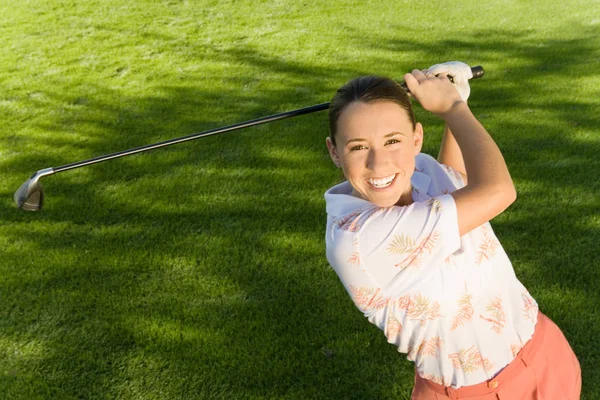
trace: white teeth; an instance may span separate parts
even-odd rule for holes
[[[395,174],[379,179],[369,178],[368,181],[371,185],[377,188],[381,188],[389,186],[395,177]]]

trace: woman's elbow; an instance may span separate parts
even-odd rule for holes
[[[508,208],[511,204],[515,202],[517,196],[515,188],[511,181],[511,184],[505,183],[507,184],[495,185],[487,188],[487,201],[486,203],[489,211],[496,215],[501,213]]]
[[[504,209],[508,208],[508,207],[516,201],[517,197],[517,192],[515,187],[513,183],[511,181],[510,184],[508,184],[502,187],[500,191],[502,202],[505,206]]]

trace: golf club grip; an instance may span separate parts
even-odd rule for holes
[[[475,67],[471,67],[472,74],[472,78],[470,79],[478,79],[484,76],[484,70],[482,66],[473,66]],[[403,89],[405,89],[407,93],[411,94],[411,93],[407,86],[405,82],[401,82],[400,85]],[[448,75],[448,78],[452,81],[453,81],[452,77]]]

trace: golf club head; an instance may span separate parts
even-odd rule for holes
[[[14,195],[14,199],[18,208],[29,211],[36,211],[41,209],[43,205],[44,196],[42,187],[39,181],[40,178],[44,176],[54,174],[53,168],[48,168],[46,169],[40,170],[35,173],[25,182],[21,185]]]

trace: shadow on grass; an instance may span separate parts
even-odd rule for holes
[[[412,368],[355,309],[325,261],[323,240],[325,216],[322,192],[335,181],[323,144],[326,128],[324,113],[190,143],[159,152],[103,164],[47,179],[48,204],[40,214],[24,214],[2,205],[0,216],[12,229],[4,231],[8,274],[3,279],[2,340],[12,341],[17,352],[5,355],[11,368],[0,379],[9,392],[29,385],[32,396],[86,397],[241,398],[407,398],[412,382]],[[589,61],[598,55],[590,32],[582,31],[580,40],[529,43],[527,31],[483,30],[461,40],[445,40],[434,45],[392,38],[361,37],[365,48],[380,48],[392,56],[400,51],[421,52],[439,61],[452,48],[458,59],[473,53],[485,67],[509,58],[523,63],[477,83],[472,108],[482,110],[484,125],[496,133],[517,183],[526,192],[494,225],[521,279],[539,301],[542,309],[562,327],[580,358],[584,373],[584,393],[600,391],[595,366],[600,357],[593,344],[600,333],[597,319],[599,300],[596,246],[600,235],[597,222],[599,182],[598,140],[583,141],[563,130],[565,125],[580,132],[597,129],[598,104],[564,100],[547,92],[543,81],[575,72],[580,77],[595,74]],[[46,93],[58,104],[65,104],[63,120],[44,128],[50,131],[86,123],[90,128],[87,142],[73,143],[67,136],[40,139],[44,146],[77,148],[84,158],[278,112],[282,103],[300,107],[327,101],[334,89],[328,83],[365,72],[343,67],[338,70],[287,63],[250,49],[218,51],[218,57],[253,66],[270,74],[280,74],[312,90],[296,92],[297,98],[290,99],[288,84],[256,94],[232,89],[257,81],[252,77],[241,77],[225,83],[219,92],[186,87],[160,87],[156,97],[122,98],[116,103]],[[3,165],[15,175],[29,176],[33,163],[40,168],[74,161],[28,151]],[[112,90],[95,86],[92,91],[110,99]],[[524,100],[520,90],[532,94]],[[13,195],[6,187],[0,193]],[[37,344],[27,352],[27,343]]]

